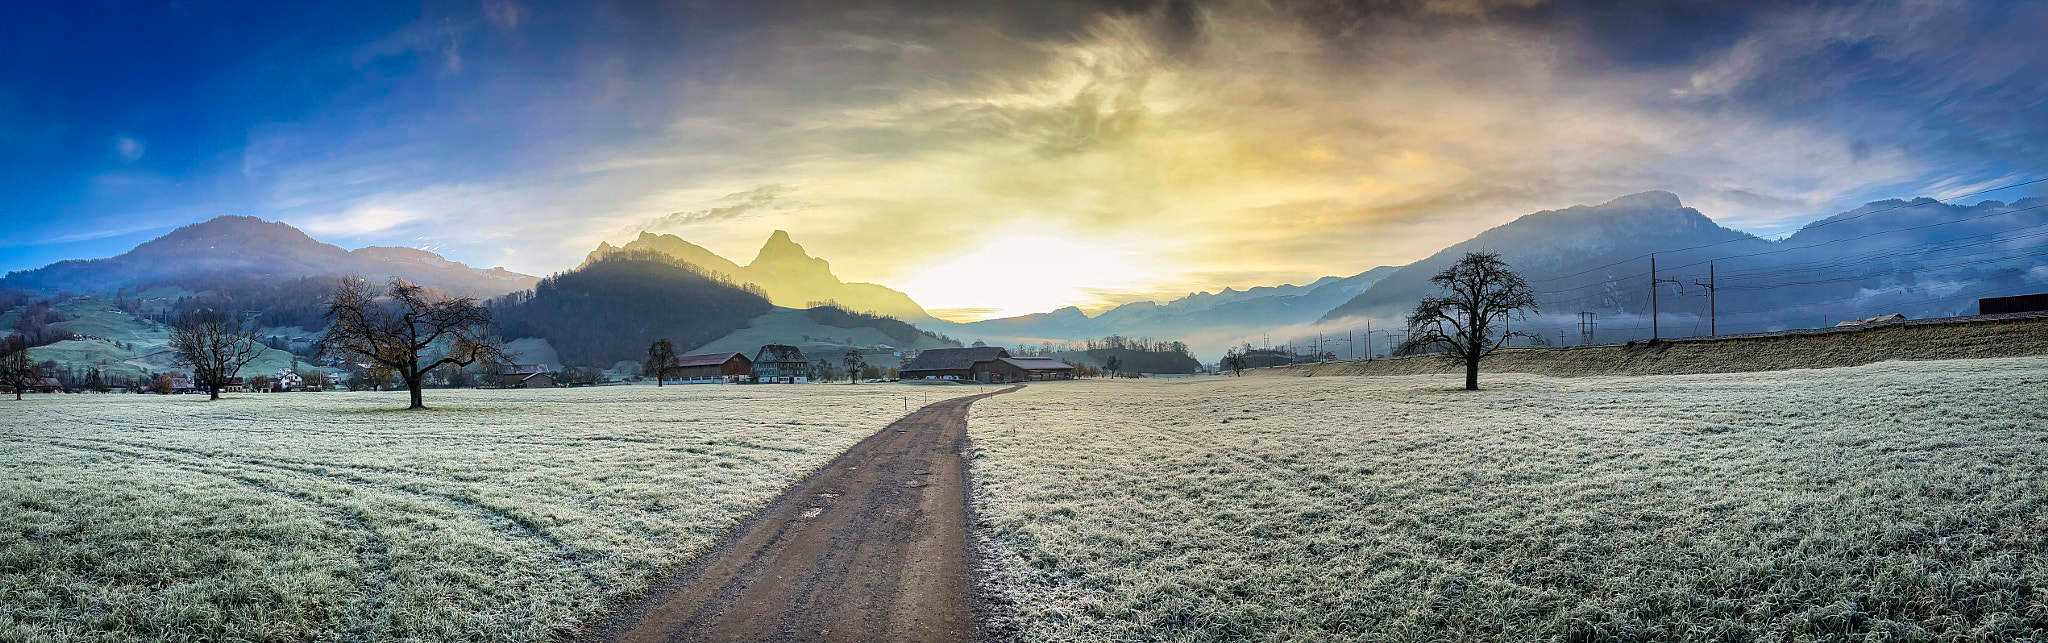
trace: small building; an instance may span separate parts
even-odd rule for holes
[[[187,376],[173,376],[170,381],[170,392],[176,394],[187,394],[201,391],[192,378]]]
[[[1905,315],[1897,313],[1882,315],[1867,318],[1841,321],[1837,323],[1835,327],[1849,327],[1868,326],[1895,323],[1905,321]]]
[[[231,377],[221,387],[220,392],[231,393],[237,393],[244,392],[247,387],[246,379],[240,377]]]
[[[754,374],[753,361],[737,351],[705,354],[685,355],[677,358],[678,365],[666,370],[662,375],[663,383],[734,383],[743,382]]]
[[[907,380],[924,379],[958,381],[978,381],[975,365],[1011,356],[1002,347],[969,347],[965,348],[941,348],[922,351],[898,371],[900,379]]]
[[[1058,359],[1042,357],[1000,357],[995,359],[974,364],[972,368],[973,379],[978,382],[995,383],[1064,380],[1071,380],[1074,376],[1074,366]]]
[[[752,380],[757,383],[807,383],[810,375],[810,365],[798,348],[790,345],[771,344],[763,346],[752,361]]]
[[[545,371],[526,373],[507,373],[500,375],[499,382],[500,388],[517,389],[540,388],[555,388],[560,386],[553,376]]]
[[[292,368],[280,368],[271,379],[271,392],[288,392],[297,391],[305,388],[304,378]]]
[[[2048,293],[2036,293],[2032,294],[1986,298],[1979,298],[1978,303],[1980,315],[2003,314],[2031,312],[2048,312]]]
[[[53,377],[43,377],[29,387],[29,391],[44,393],[58,393],[64,391],[64,387],[58,379]]]

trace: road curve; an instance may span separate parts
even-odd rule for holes
[[[913,412],[866,439],[792,487],[760,513],[741,524],[710,551],[590,632],[591,641],[967,641],[976,635],[970,597],[965,465],[962,457],[968,408],[977,399],[1017,390],[1013,388],[938,402]]]

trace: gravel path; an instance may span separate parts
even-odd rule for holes
[[[965,443],[967,410],[976,399],[1017,390],[1013,388],[931,404],[886,427],[792,487],[763,511],[742,524],[712,550],[597,628],[588,639],[600,641],[761,641],[788,640],[881,641],[965,641],[975,636],[970,596],[965,468],[961,453]]]

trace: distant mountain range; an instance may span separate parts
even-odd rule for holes
[[[923,323],[933,318],[906,294],[876,284],[843,282],[831,271],[829,261],[810,255],[783,230],[775,230],[750,264],[742,266],[704,248],[672,235],[642,232],[638,238],[619,248],[604,242],[586,259],[586,263],[610,254],[623,251],[652,251],[742,283],[750,283],[760,287],[775,305],[792,308],[808,308],[823,302],[833,302],[846,309],[890,316],[913,323]]]
[[[180,228],[111,258],[60,261],[41,268],[12,272],[0,281],[0,288],[52,294],[63,292],[94,294],[209,279],[270,280],[336,275],[357,275],[380,279],[396,276],[455,295],[489,297],[532,287],[538,278],[497,268],[476,269],[427,251],[400,247],[367,247],[351,251],[314,239],[288,224],[244,216],[224,216]]]
[[[496,268],[476,269],[421,249],[382,247],[348,250],[316,240],[289,225],[247,217],[224,217],[186,226],[112,258],[64,261],[0,278],[9,309],[63,293],[112,297],[139,316],[169,314],[191,294],[263,314],[267,325],[311,327],[320,323],[316,292],[340,275],[398,276],[448,293],[498,299],[507,322],[557,344],[563,361],[614,361],[630,357],[645,334],[671,333],[680,345],[730,347],[773,340],[830,350],[908,350],[974,340],[1014,346],[1119,335],[1184,341],[1206,360],[1230,346],[1267,337],[1277,344],[1356,332],[1370,319],[1376,329],[1394,329],[1417,300],[1436,291],[1427,279],[1468,251],[1498,251],[1536,289],[1543,312],[1523,326],[1553,342],[1576,343],[1580,311],[1594,314],[1598,342],[1649,336],[1651,252],[1659,266],[1658,302],[1660,332],[1667,336],[1703,334],[1714,324],[1722,334],[1810,326],[1895,312],[1918,317],[1972,313],[1976,297],[2048,290],[2048,199],[1951,205],[1930,199],[1876,202],[1810,224],[1783,240],[1765,240],[1721,226],[1668,192],[1644,192],[1602,203],[1527,214],[1406,266],[1385,266],[1305,283],[1192,293],[1167,302],[1130,302],[1093,316],[1073,308],[961,324],[934,319],[906,294],[877,284],[844,282],[782,230],[773,233],[750,263],[743,266],[673,235],[643,233],[621,247],[602,243],[583,263],[585,270],[614,258],[641,257],[597,272],[558,274],[557,289],[535,295],[537,278]],[[797,311],[828,300],[848,310],[878,313],[917,325],[915,330],[883,320]],[[604,302],[615,314],[610,323],[579,323],[580,302]],[[637,274],[659,283],[634,290],[618,284]],[[1711,259],[1716,319],[1709,322],[1707,287]],[[634,335],[624,343],[580,337],[582,333]],[[691,268],[676,271],[646,262],[651,255]]]
[[[2032,198],[2009,204],[1992,200],[1972,205],[1951,205],[1927,198],[1876,202],[1815,222],[1779,241],[1766,240],[1724,228],[1667,192],[1645,192],[1600,204],[1529,214],[1404,267],[1319,318],[1318,324],[1349,327],[1369,318],[1387,326],[1398,321],[1422,297],[1437,291],[1427,280],[1467,252],[1496,251],[1533,285],[1544,312],[1530,328],[1558,341],[1577,342],[1579,311],[1594,313],[1598,342],[1650,336],[1650,253],[1655,253],[1659,278],[1677,281],[1658,285],[1659,330],[1663,336],[1706,334],[1712,327],[1725,334],[1814,326],[1896,312],[1915,318],[1975,313],[1975,298],[2048,289],[2048,200]],[[1710,305],[1706,283],[1719,287]]]

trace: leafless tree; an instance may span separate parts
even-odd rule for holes
[[[679,364],[678,357],[671,341],[665,338],[657,340],[651,344],[648,350],[647,360],[643,367],[644,372],[655,377],[658,387],[662,385],[662,380],[666,371],[676,368]]]
[[[361,279],[346,279],[329,302],[327,314],[331,326],[318,345],[322,353],[365,362],[374,370],[387,370],[402,380],[410,392],[410,409],[423,409],[422,389],[426,374],[441,366],[464,367],[483,361],[502,360],[504,351],[490,333],[491,313],[471,297],[431,300],[422,287],[393,277],[381,298]]]
[[[40,367],[30,358],[28,341],[22,335],[10,335],[0,341],[0,384],[5,384],[13,390],[17,400],[22,399],[22,394],[25,389],[36,384],[41,378]]]
[[[208,310],[185,314],[172,328],[170,350],[176,363],[191,370],[194,382],[208,390],[209,400],[219,400],[219,391],[233,380],[242,368],[260,356],[265,347],[252,331],[248,329],[239,316]]]
[[[1221,366],[1226,369],[1230,370],[1236,376],[1241,376],[1247,361],[1244,354],[1233,349],[1226,353],[1222,361]]]
[[[1446,357],[1465,364],[1467,390],[1478,390],[1479,362],[1506,344],[1511,337],[1525,334],[1506,330],[1506,321],[1522,317],[1524,310],[1537,311],[1538,304],[1526,281],[1510,269],[1497,253],[1467,253],[1456,263],[1430,279],[1446,292],[1443,296],[1424,298],[1409,316],[1410,335],[1403,348],[1411,352],[1429,349],[1442,349]]]
[[[858,384],[861,376],[861,372],[867,365],[863,356],[855,350],[849,350],[845,355],[843,359],[848,374],[849,384]]]

